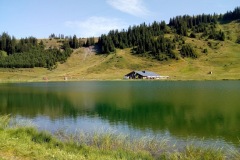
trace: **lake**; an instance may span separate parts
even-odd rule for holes
[[[215,144],[223,146],[239,147],[240,131],[240,81],[147,81],[86,81],[82,82],[63,82],[29,83],[0,84],[0,115],[9,114],[14,115],[19,121],[24,120],[29,120],[35,124],[40,129],[48,130],[54,132],[60,129],[64,129],[70,132],[82,131],[86,132],[105,131],[113,131],[130,135],[139,136],[147,136],[145,135],[164,137],[168,138],[173,143],[178,142],[183,143],[187,141],[194,141],[206,144]]]

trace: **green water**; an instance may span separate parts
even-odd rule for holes
[[[209,140],[220,140],[227,143],[235,145],[239,145],[240,133],[240,81],[205,81],[201,82],[195,81],[180,82],[150,81],[133,81],[103,82],[100,81],[96,82],[70,82],[32,83],[0,84],[0,114],[9,114],[26,119],[30,119],[41,128],[52,130],[60,128],[64,126],[69,128],[70,131],[78,128],[84,130],[91,131],[102,127],[106,128],[110,127],[123,132],[146,134],[150,133],[156,135],[167,135],[176,139],[185,139],[192,137]]]

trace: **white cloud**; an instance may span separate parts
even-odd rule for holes
[[[107,0],[107,3],[116,9],[117,9],[123,12],[130,14],[134,16],[140,17],[144,17],[150,14],[150,12],[144,5],[143,1],[141,0]]]
[[[82,21],[69,21],[65,22],[65,25],[70,28],[75,29],[77,33],[76,34],[81,36],[82,37],[99,36],[102,34],[107,33],[111,30],[119,29],[123,29],[127,27],[126,23],[121,20],[116,18],[111,18],[99,17],[93,16],[95,17],[90,17],[89,19]]]

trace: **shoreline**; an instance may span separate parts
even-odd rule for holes
[[[156,80],[150,79],[152,80],[144,79],[131,79],[133,80],[125,79],[88,79],[70,80],[21,80],[1,80],[0,78],[0,84],[9,83],[46,83],[51,82],[49,83],[60,82],[67,82],[65,83],[72,82],[102,82],[100,81],[107,82],[107,81],[111,82],[115,81],[115,82],[119,81],[120,82],[140,82],[138,81],[147,82],[176,82],[181,81],[185,82],[190,81],[196,81],[196,82],[200,81],[204,82],[205,81],[240,81],[240,79],[160,79]]]
[[[114,159],[147,159],[151,160],[156,159],[223,159],[239,159],[240,157],[239,150],[231,148],[227,149],[211,146],[197,146],[191,143],[182,146],[182,149],[178,148],[176,144],[169,144],[167,139],[154,139],[154,137],[144,137],[136,139],[132,139],[128,136],[109,133],[102,134],[100,133],[88,134],[86,133],[70,135],[61,130],[54,134],[46,131],[40,131],[34,127],[23,125],[17,123],[10,123],[13,119],[7,115],[0,115],[0,138],[4,140],[0,142],[0,157],[7,159],[47,159]]]

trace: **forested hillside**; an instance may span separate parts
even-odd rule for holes
[[[230,41],[234,43],[240,43],[240,34],[238,31],[234,32],[230,29],[224,29],[224,25],[233,22],[239,23],[240,15],[240,7],[236,7],[233,11],[229,11],[224,14],[205,14],[193,16],[187,15],[172,17],[167,25],[165,21],[158,22],[156,21],[151,24],[142,23],[142,24],[135,26],[131,26],[126,30],[111,30],[108,34],[104,34],[99,37],[98,41],[93,37],[88,38],[86,39],[75,36],[68,36],[51,34],[48,39],[40,40],[34,37],[32,37],[17,39],[5,32],[0,35],[0,68],[26,68],[43,67],[51,70],[57,67],[58,63],[64,63],[71,55],[74,49],[96,45],[97,53],[107,55],[115,53],[117,49],[125,49],[130,48],[131,55],[136,55],[142,57],[149,57],[161,61],[166,61],[170,59],[178,60],[185,57],[189,57],[194,59],[198,58],[202,55],[207,55],[210,49],[221,48],[225,44],[220,42]],[[199,42],[204,43],[204,45],[198,45]]]
[[[43,41],[38,42],[37,38],[31,37],[18,40],[13,36],[14,37],[12,37],[6,33],[2,33],[0,37],[0,67],[7,68],[24,68],[43,67],[47,68],[52,69],[56,66],[57,62],[65,62],[67,58],[71,55],[72,51],[68,45],[62,45],[62,48],[48,48],[46,49],[43,43]]]
[[[129,27],[128,30],[121,30],[123,31],[114,30],[110,31],[107,35],[102,35],[99,39],[99,43],[101,50],[102,54],[107,54],[115,52],[116,48],[124,49],[125,48],[132,48],[132,53],[134,54],[146,56],[151,56],[159,60],[175,59],[179,59],[181,57],[189,57],[196,58],[201,55],[201,53],[208,53],[207,48],[202,48],[200,53],[198,53],[192,44],[186,43],[186,38],[190,38],[205,41],[211,40],[222,41],[226,41],[226,33],[223,32],[219,26],[223,23],[228,23],[231,21],[240,19],[240,7],[238,7],[233,10],[222,15],[214,14],[205,14],[194,16],[185,15],[183,16],[178,16],[171,18],[168,25],[164,21],[160,22],[154,22],[148,25],[146,23],[136,26]],[[240,43],[240,36],[239,34],[236,43]]]
[[[59,37],[52,34],[49,36],[49,40],[39,40],[34,37],[22,38],[18,41],[13,35],[12,37],[7,33],[3,32],[0,36],[0,67],[5,68],[25,68],[42,67],[50,69],[56,68],[58,62],[62,63],[66,62],[67,58],[69,58],[74,49],[81,47],[86,47],[94,44],[94,38],[87,38],[86,42],[81,40],[76,37],[76,35],[67,37]],[[55,39],[58,43],[58,45],[54,44],[55,45],[50,45],[47,43],[51,43],[52,39]]]

